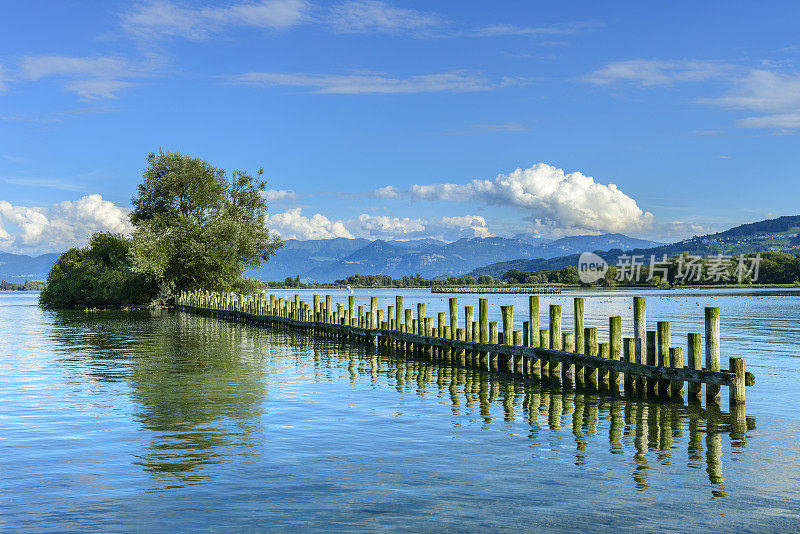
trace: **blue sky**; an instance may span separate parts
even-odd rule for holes
[[[546,237],[586,233],[617,232],[667,241],[778,215],[797,214],[798,129],[800,125],[800,41],[796,29],[800,6],[791,2],[738,3],[546,2],[413,2],[269,0],[262,2],[16,2],[3,5],[0,41],[0,250],[28,253],[64,250],[98,230],[130,231],[125,217],[148,153],[160,148],[197,156],[225,169],[265,170],[271,191],[269,225],[285,237],[455,238],[535,232]]]

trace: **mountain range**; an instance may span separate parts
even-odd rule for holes
[[[315,240],[286,240],[283,248],[265,264],[246,274],[267,281],[281,281],[288,277],[300,276],[303,281],[329,282],[356,274],[385,274],[394,277],[410,276],[418,273],[427,278],[441,276],[469,274],[476,276],[487,274],[498,277],[511,269],[526,271],[558,268],[577,264],[579,254],[585,251],[595,251],[613,265],[621,254],[640,254],[646,257],[678,254],[685,251],[695,255],[717,254],[736,254],[772,250],[800,253],[800,215],[782,217],[738,226],[725,231],[667,244],[633,238],[620,234],[606,234],[594,236],[571,236],[553,240],[529,234],[518,234],[512,237],[466,238],[449,243],[433,239],[398,241],[338,238]],[[59,254],[51,253],[34,257],[0,252],[0,279],[10,282],[43,281]]]
[[[519,234],[513,237],[465,238],[449,243],[431,239],[404,241],[393,241],[338,238],[334,239],[301,241],[289,239],[278,253],[261,267],[247,273],[251,276],[268,281],[282,281],[288,276],[298,276],[304,281],[329,282],[356,274],[385,274],[396,278],[418,274],[426,278],[462,274],[483,265],[517,259],[551,258],[590,250],[627,249],[660,245],[656,242],[632,238],[619,234],[607,234],[595,236],[573,236],[552,240],[526,234]]]
[[[645,261],[649,261],[651,255],[660,260],[665,254],[668,258],[685,252],[693,255],[702,256],[721,254],[733,256],[750,253],[768,251],[779,251],[799,254],[800,250],[800,216],[787,216],[741,225],[719,233],[697,236],[674,243],[648,247],[625,249],[621,247],[595,250],[610,265],[615,265],[622,254],[644,256]],[[559,269],[569,265],[578,266],[579,252],[552,258],[518,259],[489,264],[472,270],[469,274],[473,276],[487,275],[499,277],[511,269],[530,271]]]

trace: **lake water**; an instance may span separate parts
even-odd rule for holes
[[[724,387],[721,409],[570,392],[529,381],[409,359],[363,347],[175,312],[53,312],[36,307],[37,293],[0,292],[0,530],[8,532],[54,531],[142,531],[247,530],[360,531],[679,530],[796,531],[800,525],[800,291],[648,291],[648,327],[657,320],[672,320],[673,344],[685,346],[686,332],[703,331],[703,305],[721,307],[723,367],[729,355],[743,355],[757,385],[747,388],[747,430],[731,423]],[[586,293],[586,326],[598,326],[600,339],[605,339],[608,315],[623,315],[623,335],[631,335],[631,293],[622,290]],[[426,300],[428,316],[445,309],[448,296],[404,290],[406,308]],[[564,303],[564,331],[572,329],[571,300],[578,292],[542,297],[542,325],[546,325],[546,304]],[[491,320],[499,320],[499,304],[515,304],[520,329],[526,296],[491,297]],[[356,290],[357,304],[367,304],[369,295],[379,295],[382,308],[394,301],[394,290]],[[475,304],[478,298],[460,294],[461,304]],[[331,292],[342,303],[346,293]]]

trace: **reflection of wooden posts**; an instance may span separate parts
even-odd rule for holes
[[[521,356],[515,356],[510,359],[510,367],[513,365],[509,370],[521,375],[524,374],[524,358]],[[523,346],[523,331],[513,331],[513,346]]]
[[[552,350],[561,350],[562,334],[562,309],[561,305],[550,304],[549,309],[549,345]],[[553,360],[550,364],[550,376],[552,379],[561,380],[561,363]]]
[[[584,330],[584,341],[585,345],[584,354],[597,357],[597,331],[595,327],[586,327]],[[584,381],[587,386],[597,388],[597,383],[598,377],[597,368],[593,367],[584,367]]]
[[[705,307],[705,337],[706,341],[705,352],[705,366],[707,370],[716,371],[720,371],[720,319],[718,307]],[[720,386],[706,383],[706,403],[720,404]]]

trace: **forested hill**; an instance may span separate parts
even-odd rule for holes
[[[660,259],[663,255],[672,256],[685,252],[700,256],[720,254],[735,255],[767,251],[779,251],[800,254],[800,216],[787,216],[741,225],[722,232],[695,237],[671,244],[627,250],[614,249],[606,251],[594,251],[611,265],[615,265],[620,254],[643,255],[648,262],[651,254]],[[490,264],[475,269],[468,273],[472,276],[489,275],[497,278],[510,270],[531,271],[559,269],[569,265],[577,266],[579,254],[572,254],[548,259],[520,259]]]

